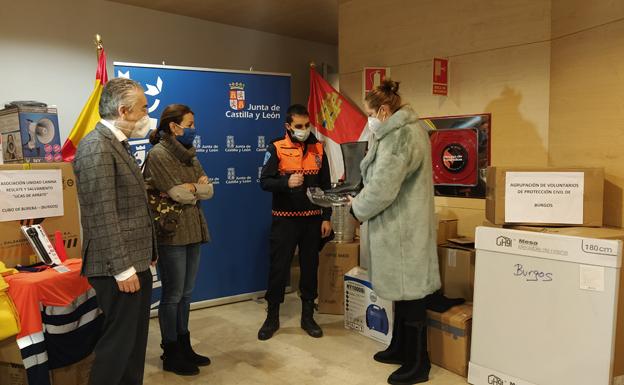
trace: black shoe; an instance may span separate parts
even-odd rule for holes
[[[319,338],[323,336],[323,332],[319,325],[315,321],[313,317],[314,309],[314,302],[312,301],[302,300],[301,328],[305,330],[310,336],[315,338]]]
[[[190,333],[178,335],[178,340],[183,355],[185,359],[193,363],[198,366],[206,366],[210,365],[211,361],[208,357],[197,354],[193,349],[190,342]]]
[[[399,385],[407,385],[423,383],[429,381],[429,374],[431,366],[427,350],[427,328],[425,323],[418,323],[404,322],[405,341],[404,352],[405,356],[403,365],[399,369],[392,373],[388,379],[388,384]]]
[[[404,335],[404,326],[402,320],[399,316],[398,311],[396,311],[393,324],[392,339],[387,349],[376,353],[372,358],[376,361],[387,364],[394,364],[403,365],[403,345],[405,336]]]
[[[179,342],[175,341],[161,345],[165,353],[160,357],[163,362],[163,370],[175,373],[179,375],[186,376],[195,375],[199,374],[199,370],[198,366],[186,359],[183,355]]]
[[[260,329],[258,333],[258,340],[269,340],[280,327],[279,316],[279,303],[277,304],[268,304],[267,317]]]

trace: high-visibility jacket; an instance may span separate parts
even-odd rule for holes
[[[298,217],[321,216],[325,220],[330,220],[331,214],[331,208],[322,208],[310,202],[306,194],[307,187],[319,187],[324,190],[331,189],[330,172],[328,162],[321,143],[312,135],[303,143],[293,140],[287,131],[286,136],[272,141],[267,150],[261,175],[261,186],[263,190],[273,192],[272,216],[285,217]],[[288,187],[288,178],[295,173],[304,174],[304,181],[303,186],[292,188]]]

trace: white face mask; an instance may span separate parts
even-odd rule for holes
[[[129,136],[131,138],[144,138],[150,130],[150,119],[148,115],[145,115],[145,116],[136,122],[135,121],[135,126]]]
[[[308,138],[310,134],[310,128],[304,129],[294,129],[293,127],[293,137],[299,141],[301,142],[305,142]]]
[[[371,116],[368,117],[368,126],[371,131],[371,132],[376,133],[376,132],[382,123],[382,121],[378,118],[380,110],[379,110],[376,115],[375,117]]]

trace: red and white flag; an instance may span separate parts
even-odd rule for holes
[[[331,170],[332,182],[336,182],[344,176],[344,168],[340,144],[358,141],[365,141],[368,133],[365,129],[367,125],[367,116],[354,106],[328,83],[323,77],[319,75],[312,65],[310,71],[310,93],[308,103],[308,108],[310,115],[310,121],[314,128],[314,133],[317,138],[324,143]]]

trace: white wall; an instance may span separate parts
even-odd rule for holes
[[[216,68],[247,70],[252,66],[257,71],[292,73],[292,102],[307,103],[309,62],[327,63],[337,69],[337,47],[236,27],[99,0],[64,0],[46,1],[24,0],[0,0],[0,103],[16,100],[37,100],[58,106],[62,142],[66,138],[92,89],[95,77],[96,59],[93,37],[97,32],[102,35],[108,59],[108,75],[113,78],[112,61],[160,64]]]

